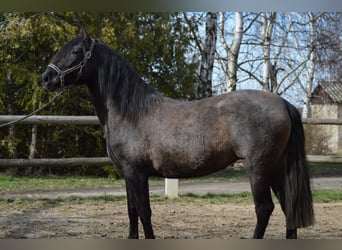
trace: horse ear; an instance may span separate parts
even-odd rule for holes
[[[81,27],[80,31],[80,35],[82,38],[83,42],[88,43],[86,44],[90,44],[91,37],[90,36],[84,27]]]
[[[85,28],[86,27],[81,27],[80,30],[80,35],[84,41],[85,40],[91,39],[90,35],[88,33]]]

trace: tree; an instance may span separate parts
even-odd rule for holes
[[[92,36],[106,43],[127,59],[137,70],[147,83],[169,96],[177,98],[194,99],[196,95],[193,84],[197,78],[196,74],[197,64],[187,57],[191,52],[189,33],[178,13],[87,13],[82,12],[24,13],[16,12],[0,14],[0,62],[3,67],[0,68],[0,110],[2,114],[21,114],[28,113],[46,103],[50,97],[39,85],[41,74],[45,69],[54,54],[65,42],[70,40],[78,34],[80,26],[85,26]],[[104,138],[101,128],[97,126],[86,126],[82,127],[70,126],[46,126],[33,127],[28,131],[26,126],[15,126],[15,147],[18,157],[45,157],[102,156],[106,154]],[[78,87],[69,89],[41,114],[86,115],[95,115],[89,96],[87,88]],[[9,157],[14,150],[10,151],[11,140],[7,137],[8,133],[4,127],[0,132],[3,142],[0,146],[2,157]],[[70,170],[66,168],[60,172]]]
[[[261,13],[262,31],[262,40],[263,62],[263,68],[262,85],[264,90],[268,90],[272,91],[275,86],[270,85],[271,61],[271,45],[272,35],[276,14],[275,12],[271,12],[268,18],[265,12]]]
[[[212,88],[212,82],[214,63],[216,50],[217,30],[217,13],[207,12],[205,15],[205,35],[203,39],[202,38],[198,31],[198,27],[201,23],[202,15],[196,18],[196,14],[192,14],[189,18],[187,13],[183,13],[183,16],[187,24],[194,39],[196,49],[199,53],[200,60],[199,71],[198,73],[199,77],[197,85],[197,96],[199,99],[208,97],[212,96],[213,91]],[[201,41],[204,40],[204,42]]]
[[[224,72],[226,80],[225,79],[226,85],[225,91],[235,91],[238,81],[237,75],[238,67],[238,60],[243,33],[243,16],[242,12],[235,12],[235,26],[234,33],[230,47],[226,38],[225,22],[226,23],[225,17],[225,13],[221,12],[220,15],[220,28],[219,26],[220,34],[220,40],[224,50],[224,55],[221,54],[217,56],[222,69]]]
[[[0,84],[3,90],[1,112],[4,114],[21,114],[30,112],[38,107],[47,101],[48,97],[37,83],[40,82],[40,74],[48,63],[54,52],[62,41],[68,38],[65,34],[75,31],[73,27],[65,23],[61,24],[59,19],[54,16],[43,13],[4,13],[1,32],[2,44],[0,51],[1,65],[5,66],[0,69]],[[32,137],[28,136],[27,127],[21,126],[11,126],[9,129],[9,147],[3,147],[3,157],[11,153],[13,157],[34,157],[37,134],[37,127],[33,124],[32,131]],[[27,143],[31,145],[29,154],[27,152]],[[69,32],[60,32],[64,30]],[[14,141],[17,143],[10,143]],[[10,152],[16,152],[15,154]]]
[[[338,80],[342,78],[342,70],[341,72],[342,64],[342,32],[341,27],[342,13],[339,12],[335,13],[322,13],[316,24],[317,32],[317,65],[316,72],[318,79],[330,81]]]
[[[316,26],[317,18],[312,12],[308,12],[309,19],[310,33],[310,51],[308,55],[308,64],[309,62],[307,73],[305,89],[304,101],[304,105],[302,114],[303,118],[307,118],[311,117],[311,107],[310,102],[312,90],[314,76],[316,65],[317,45],[316,47],[317,41],[317,30]]]
[[[214,58],[216,50],[217,28],[217,13],[209,12],[206,15],[205,39],[204,44],[200,49],[201,53],[201,59],[199,77],[200,75],[200,82],[197,90],[199,98],[204,98],[212,96],[212,79],[214,62]]]
[[[190,56],[193,52],[190,46],[192,40],[189,34],[189,28],[184,24],[180,14],[176,13],[109,13],[104,16],[101,32],[102,40],[126,58],[149,84],[166,95],[174,98],[183,99],[194,99],[196,95],[196,91],[194,87],[194,83],[197,79],[195,72],[198,66],[196,62],[192,61]]]

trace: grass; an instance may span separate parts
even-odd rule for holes
[[[12,176],[10,175],[0,174],[0,192],[15,192],[22,191],[45,190],[67,190],[87,188],[114,187],[124,187],[124,179],[118,179],[94,177],[57,176],[35,177]],[[201,178],[182,179],[180,183],[204,182],[227,181],[239,181],[248,179],[246,172],[241,168],[228,168],[223,170]],[[342,167],[335,164],[310,164],[310,170],[313,177],[332,176],[342,176]],[[150,185],[164,185],[164,179],[162,178],[150,178]]]
[[[0,174],[0,192],[32,191],[35,190],[62,190],[77,189],[88,188],[111,187],[124,187],[124,179],[118,179],[98,177],[62,176],[29,177],[21,176],[13,176],[4,174]],[[242,180],[247,179],[246,173],[242,170],[226,169],[207,176],[199,178],[183,179],[180,181],[184,183],[203,182]],[[164,178],[151,177],[149,183],[152,185],[164,185]]]
[[[87,177],[76,177],[72,176],[64,177],[59,176],[37,177],[30,177],[14,176],[0,174],[0,192],[13,192],[17,191],[40,190],[60,190],[73,189],[90,188],[103,187],[124,186],[124,180],[117,180],[109,178]]]
[[[205,195],[199,195],[191,193],[180,197],[183,199],[189,199],[193,201],[203,201],[209,203],[221,204],[222,203],[229,203],[240,204],[242,203],[253,204],[253,198],[251,192],[241,192],[243,193],[231,194],[215,194],[209,193]],[[313,199],[314,203],[322,203],[337,202],[342,201],[342,190],[313,190]],[[278,203],[277,199],[273,194],[273,201]]]
[[[338,177],[342,177],[342,166],[338,164],[320,163],[314,163],[310,164],[310,171],[312,176],[315,177],[332,177],[330,176]]]
[[[199,195],[192,193],[187,194],[175,199],[169,199],[164,196],[157,196],[155,195],[151,196],[151,204],[161,204],[168,203],[172,204],[174,201],[185,203],[196,203],[219,204],[246,204],[253,205],[253,200],[251,192],[241,192],[243,193],[229,194],[215,194],[209,193],[205,195]],[[31,198],[27,197],[5,198],[0,198],[0,205],[3,204],[15,203],[17,206],[21,205],[25,207],[33,201],[42,203],[46,205],[55,205],[66,202],[70,202],[83,203],[87,201],[121,202],[126,203],[126,196],[121,196],[103,195],[101,196],[96,196],[82,197],[74,196],[62,198],[55,198],[51,199],[47,198]],[[313,199],[314,203],[321,203],[342,202],[342,190],[313,190]],[[273,202],[278,203],[277,199],[273,195]]]
[[[342,201],[342,190],[314,190],[313,193],[313,201],[317,203],[324,203],[333,202]]]

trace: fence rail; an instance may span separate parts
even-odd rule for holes
[[[98,119],[97,116],[61,116],[41,115],[36,115],[29,117],[26,119],[18,122],[18,124],[43,124],[64,125],[74,124],[77,125],[98,125],[100,124]],[[24,117],[25,116],[19,115],[0,115],[0,124],[13,121],[18,120]]]
[[[109,157],[79,157],[77,158],[54,158],[32,159],[0,159],[0,167],[22,167],[26,166],[37,167],[56,167],[75,166],[84,165],[91,166],[102,165],[109,164],[107,165],[113,164]],[[325,163],[342,164],[342,157],[332,156],[308,155],[307,158],[309,163]]]
[[[97,116],[62,116],[40,115],[36,115],[28,118],[22,121],[18,122],[18,124],[43,124],[66,125],[73,124],[80,125],[98,125],[100,124]],[[302,121],[304,124],[327,125],[342,125],[342,118],[336,119],[332,119],[310,118],[303,118]],[[0,124],[17,120],[22,118],[25,116],[19,115],[0,115]]]
[[[109,157],[78,157],[74,158],[54,158],[20,159],[0,159],[0,167],[22,167],[26,166],[37,167],[55,167],[76,166],[85,165],[90,166],[110,164],[112,164],[112,162]]]
[[[316,125],[342,125],[342,120],[341,118],[337,119],[330,119],[312,118],[303,118],[302,120],[303,124]]]

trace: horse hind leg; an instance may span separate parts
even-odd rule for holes
[[[286,220],[286,239],[297,239],[297,228],[290,228],[288,223],[287,218],[285,207],[285,196],[284,185],[282,185],[282,180],[278,180],[272,184],[272,189],[278,200],[280,204],[282,210],[285,216]]]
[[[269,219],[274,209],[274,204],[272,200],[271,194],[270,185],[266,178],[263,176],[254,172],[249,174],[250,175],[251,187],[254,201],[255,205],[255,209],[257,218],[257,222],[254,233],[253,238],[260,239],[264,237],[264,234],[269,221]]]

